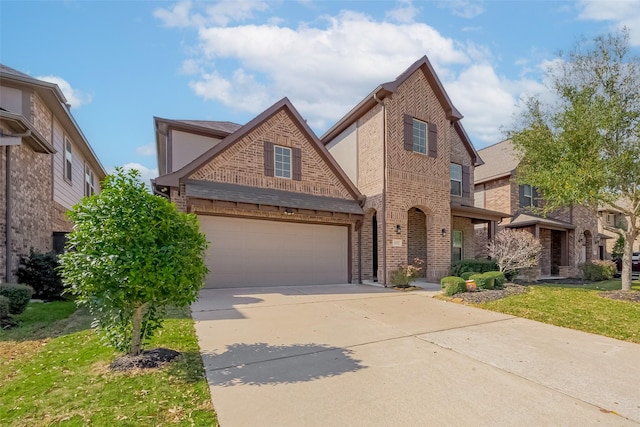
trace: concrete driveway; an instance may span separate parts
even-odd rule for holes
[[[222,427],[249,426],[517,426],[640,425],[640,345],[620,341],[433,299],[434,292],[402,292],[360,285],[337,285],[214,290],[204,290],[192,310],[213,401]]]

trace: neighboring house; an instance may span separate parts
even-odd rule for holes
[[[427,58],[423,57],[392,82],[380,85],[319,140],[287,99],[283,99],[244,126],[223,122],[185,121],[155,118],[157,147],[160,176],[152,183],[156,193],[168,195],[184,211],[196,213],[211,245],[207,257],[210,270],[206,287],[342,283],[375,279],[387,284],[390,272],[417,257],[425,261],[424,277],[435,281],[448,274],[452,261],[474,255],[474,223],[486,223],[489,236],[495,231],[496,223],[509,215],[473,207],[473,168],[482,163],[460,123],[461,115],[452,105]]]
[[[509,215],[474,207],[474,168],[482,164],[482,160],[474,148],[461,123],[462,115],[453,105],[426,56],[417,61],[393,81],[381,84],[321,137],[322,141],[366,198],[364,223],[362,229],[362,278],[387,283],[391,271],[418,258],[425,261],[423,274],[429,281],[436,281],[447,275],[453,262],[474,256],[474,224],[486,224],[487,235],[492,237],[497,222]]]
[[[83,197],[100,191],[100,182],[105,176],[105,171],[70,112],[66,99],[57,85],[39,80],[0,64],[0,282],[14,281],[20,255],[29,255],[30,248],[42,252],[63,250],[65,235],[73,226],[64,214]]]
[[[155,118],[158,159],[161,176],[154,180],[153,187],[157,193],[169,195],[181,210],[196,214],[210,244],[207,255],[207,263],[211,271],[206,280],[206,287],[217,287],[345,283],[357,279],[357,264],[354,260],[363,213],[362,206],[364,198],[346,176],[290,102],[284,98],[243,126],[225,122],[180,121]]]
[[[610,259],[614,246],[617,240],[622,233],[622,229],[626,229],[627,221],[624,215],[619,211],[612,207],[604,207],[602,206],[598,208],[598,229],[601,239],[599,247],[600,254],[604,256],[600,259]],[[637,252],[640,251],[640,237],[637,237],[633,245],[633,252]]]
[[[544,217],[535,209],[543,206],[544,199],[540,198],[535,188],[528,185],[519,185],[515,179],[519,161],[511,140],[507,140],[479,150],[485,164],[475,169],[475,205],[482,208],[493,209],[509,213],[512,218],[503,220],[498,229],[508,228],[526,230],[540,239],[543,249],[539,267],[530,272],[533,278],[552,275],[565,276],[579,276],[579,265],[600,257],[599,246],[605,240],[598,232],[597,216],[594,210],[586,206],[577,205],[555,210]],[[486,233],[482,226],[476,226],[477,240],[476,254],[481,257],[486,255]]]

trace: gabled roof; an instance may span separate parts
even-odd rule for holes
[[[422,70],[446,114],[449,121],[456,124],[463,116],[453,105],[437,75],[426,55],[425,55],[409,67],[392,82],[383,83],[367,96],[348,113],[333,126],[320,138],[323,144],[327,144],[376,105],[379,101],[396,92],[399,86],[418,70]],[[469,139],[461,124],[458,124],[462,140],[475,162],[481,161]]]
[[[219,136],[225,137],[230,134],[241,128],[243,125],[227,121],[216,121],[194,120],[176,120],[154,117],[156,129],[162,132],[166,132],[166,128],[170,126],[180,129],[189,130],[193,130],[212,131]]]
[[[315,134],[309,127],[306,122],[300,115],[288,98],[285,97],[273,105],[242,127],[222,140],[222,141],[182,168],[172,173],[156,178],[155,185],[178,187],[181,183],[185,183],[189,176],[198,169],[208,163],[235,143],[243,138],[261,125],[281,110],[284,110],[303,133],[307,139],[316,149],[320,155],[356,200],[363,197],[356,187],[349,179]]]
[[[100,181],[106,176],[106,171],[70,111],[70,107],[66,98],[57,84],[40,80],[0,63],[0,84],[4,85],[8,82],[19,87],[26,86],[33,88],[40,97],[52,111],[54,115],[60,122],[75,142],[83,141],[78,146],[85,158],[91,165]],[[22,112],[10,112],[18,115]]]
[[[510,140],[506,140],[477,151],[484,161],[483,165],[475,168],[474,175],[475,184],[478,184],[500,178],[510,176],[513,171],[515,171],[519,163],[518,157],[514,147]]]

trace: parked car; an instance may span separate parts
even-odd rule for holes
[[[632,275],[640,275],[640,252],[633,252],[632,257]],[[618,260],[615,260],[618,271],[620,273],[622,269],[622,260],[620,259],[616,259]]]

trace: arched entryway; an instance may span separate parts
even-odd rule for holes
[[[417,258],[421,259],[426,267],[427,255],[427,217],[424,211],[417,207],[411,207],[407,213],[407,264],[413,264],[416,257]],[[425,278],[426,272],[426,268],[422,269],[420,276]]]

